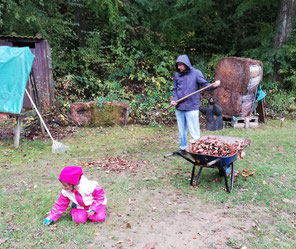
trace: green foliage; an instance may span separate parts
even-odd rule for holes
[[[122,2],[119,0],[86,0],[85,3],[86,7],[92,10],[96,15],[97,16],[101,18],[103,17],[105,19],[110,21],[108,22],[112,25],[113,25],[117,24],[118,20],[120,17],[119,9],[122,5]],[[103,24],[107,24],[109,23],[105,23]]]
[[[65,108],[73,101],[85,101],[103,98],[113,101],[125,101],[131,105],[134,121],[144,123],[170,122],[174,115],[172,110],[157,117],[151,112],[160,112],[169,105],[175,69],[175,59],[180,54],[187,53],[194,66],[202,71],[206,79],[212,82],[215,76],[215,71],[218,60],[225,56],[243,56],[263,61],[264,70],[263,89],[272,90],[277,86],[277,91],[291,91],[295,93],[296,79],[295,51],[296,43],[294,31],[288,45],[273,51],[271,46],[278,5],[278,1],[274,0],[257,1],[253,0],[220,1],[192,0],[141,0],[131,1],[111,0],[61,1],[47,0],[3,0],[0,4],[0,34],[14,34],[30,36],[40,33],[49,43],[52,49],[52,61],[57,98]],[[281,79],[273,83],[274,65],[278,66]]]
[[[276,85],[274,89],[269,91],[269,94],[267,94],[266,100],[269,106],[268,110],[269,114],[274,118],[279,117],[291,116],[289,117],[294,118],[296,117],[295,92],[287,92],[282,90],[278,90]]]

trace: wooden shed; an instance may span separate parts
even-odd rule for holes
[[[53,105],[53,80],[52,76],[51,55],[49,44],[46,40],[42,39],[41,35],[37,35],[33,37],[20,36],[16,35],[0,35],[0,46],[21,47],[29,47],[31,51],[35,56],[32,69],[32,76],[29,80],[35,79],[40,106],[44,111]],[[28,109],[32,109],[31,103],[25,94],[24,99],[23,108]],[[32,92],[31,84],[27,84],[27,88],[33,97],[34,95]],[[16,71],[17,74],[17,68]]]

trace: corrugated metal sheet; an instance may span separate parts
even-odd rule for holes
[[[0,33],[0,38],[15,38],[30,39],[36,39],[41,40],[42,38],[43,40],[42,35],[38,34],[34,36],[27,36],[14,34],[6,35],[1,35]]]

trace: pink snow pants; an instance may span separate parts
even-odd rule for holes
[[[88,218],[93,222],[103,222],[106,218],[107,214],[106,212],[105,205],[101,205],[97,210],[97,212],[93,215],[88,217],[88,213],[83,209],[79,209],[73,208],[71,211],[71,215],[75,223],[82,223],[86,222]]]

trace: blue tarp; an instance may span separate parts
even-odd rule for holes
[[[4,46],[0,46],[0,112],[12,113],[16,114],[20,114],[23,104],[24,95],[26,86],[31,70],[33,62],[35,56],[33,55],[28,47],[19,48],[13,47]]]

